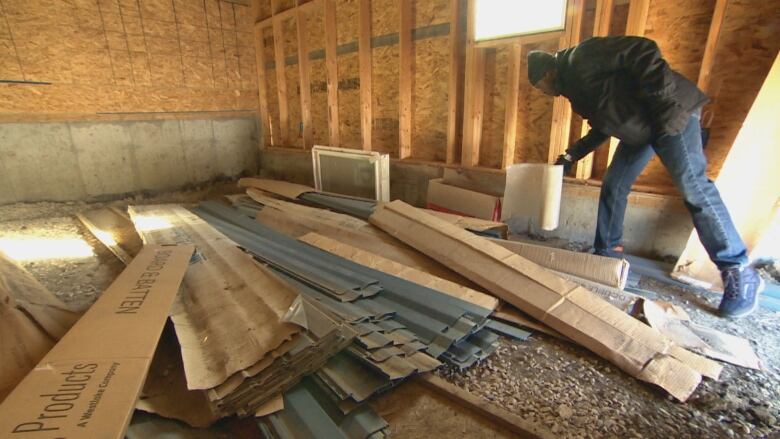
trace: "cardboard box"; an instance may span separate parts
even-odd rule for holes
[[[428,209],[488,220],[496,221],[500,221],[501,215],[502,198],[487,194],[444,183],[442,179],[433,179],[428,182],[427,203]]]
[[[0,406],[0,436],[10,438],[122,438],[129,422],[170,308],[194,250],[193,246],[145,246],[129,265],[80,320],[22,381]]]

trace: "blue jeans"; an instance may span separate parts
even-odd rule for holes
[[[700,111],[691,115],[683,132],[677,135],[663,135],[652,144],[638,147],[620,143],[603,180],[600,196],[594,247],[598,254],[612,255],[611,250],[621,243],[627,200],[632,185],[655,153],[667,169],[683,197],[684,202],[691,215],[700,239],[711,259],[720,269],[746,265],[748,261],[746,248],[735,227],[715,185],[706,175],[706,159],[703,153],[700,126]]]

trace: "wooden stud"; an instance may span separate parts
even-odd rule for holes
[[[640,36],[644,36],[648,14],[650,0],[631,0],[630,2],[627,21],[626,31],[626,35]]]
[[[524,438],[552,437],[552,434],[545,426],[534,424],[519,416],[509,412],[494,403],[474,395],[432,374],[424,374],[417,377],[417,382],[460,405],[477,413],[493,423],[520,435]]]
[[[401,0],[400,5],[399,53],[399,158],[404,159],[412,157],[411,140],[412,83],[412,7],[411,0]]]
[[[593,36],[602,36],[600,37],[608,36],[611,24],[614,7],[614,0],[597,0],[596,3],[595,20],[594,25]]]
[[[280,132],[279,145],[285,145],[289,143],[289,119],[287,97],[287,92],[285,70],[284,41],[282,37],[281,23],[280,19],[273,20],[273,31],[275,55],[275,67],[277,82],[278,101],[280,122]]]
[[[262,34],[264,29],[256,24],[254,28],[255,42],[256,63],[258,79],[258,87],[259,109],[260,116],[263,133],[260,148],[266,147],[266,144],[273,146],[275,144],[272,124],[270,122],[267,95],[267,84],[265,70],[264,50],[265,48]]]
[[[516,135],[517,129],[517,111],[520,80],[521,46],[517,45],[511,48],[509,63],[507,82],[507,91],[505,107],[505,119],[502,169],[506,169],[514,163]]]
[[[370,0],[360,0],[359,7],[359,57],[360,79],[361,123],[362,146],[364,151],[371,151],[372,147],[372,90],[371,75],[372,71],[371,64],[371,4]]]
[[[711,81],[711,72],[713,67],[721,32],[722,25],[725,17],[729,1],[727,0],[716,0],[716,2],[710,26],[698,79],[697,86],[706,94],[708,94]]]
[[[484,57],[484,49],[475,48],[474,35],[474,28],[475,0],[468,0],[465,81],[463,128],[461,163],[463,167],[478,167],[484,105],[484,72],[485,68]]]
[[[306,28],[305,23],[305,16],[301,8],[298,6],[296,15],[297,29],[298,51],[299,81],[301,108],[301,114],[303,126],[303,149],[309,149],[312,145],[311,100],[310,76],[309,59]]]
[[[561,96],[554,98],[552,116],[552,122],[549,147],[548,152],[548,163],[554,163],[559,155],[563,154],[568,145],[571,122],[572,111],[571,106],[567,99]],[[584,0],[570,0],[567,9],[566,30],[564,35],[559,41],[559,47],[563,48],[568,47],[578,42],[580,37],[583,17],[584,4]]]
[[[462,31],[460,24],[460,0],[450,0],[450,72],[448,92],[448,119],[447,134],[446,157],[446,163],[451,164],[455,163],[457,153],[459,120],[461,120],[459,116],[460,82],[460,67],[461,63],[460,46]]]
[[[338,80],[337,57],[337,34],[336,9],[335,0],[324,0],[325,43],[327,82],[329,139],[330,146],[336,147],[339,146],[339,125],[338,102]]]

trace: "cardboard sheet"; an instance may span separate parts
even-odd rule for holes
[[[621,289],[625,287],[628,277],[630,265],[627,260],[611,258],[586,253],[576,252],[544,246],[515,241],[492,239],[493,242],[535,263],[555,271],[566,273],[612,287]]]
[[[78,437],[123,438],[170,308],[193,252],[193,246],[146,246],[88,311],[47,354],[0,406],[0,435],[4,437]]]
[[[315,188],[294,183],[278,180],[258,178],[241,178],[238,182],[238,186],[242,188],[254,188],[291,200],[297,199],[301,194],[309,192],[316,192]]]
[[[497,221],[501,218],[502,201],[500,197],[444,183],[443,179],[433,179],[428,181],[427,200],[427,208],[437,210],[464,216],[468,216],[488,220]]]
[[[436,277],[424,272],[395,262],[373,253],[368,252],[315,233],[309,233],[300,238],[300,240],[316,247],[357,263],[430,288],[482,307],[493,310],[497,308],[499,301],[494,297],[444,279]]]
[[[675,305],[664,302],[656,302],[644,299],[642,303],[643,314],[649,325],[657,329],[679,345],[709,357],[743,367],[762,370],[763,364],[746,339],[728,334],[694,323],[683,309]]]
[[[505,224],[500,222],[465,216],[434,210],[426,209],[426,212],[437,217],[464,229],[479,232],[486,232],[490,231],[498,233],[501,238],[506,239],[508,235],[508,226]]]
[[[155,352],[149,372],[139,399],[136,405],[136,409],[184,422],[193,427],[202,428],[208,427],[219,418],[211,406],[205,390],[188,390],[182,362],[182,354],[172,325],[169,323],[164,330],[159,344]]]
[[[545,230],[555,230],[558,226],[562,193],[563,173],[563,166],[542,164],[523,163],[513,165],[508,168],[506,174],[506,182],[501,220],[509,225],[511,231],[515,233],[521,233],[538,228]]]
[[[257,267],[252,258],[237,247],[235,243],[186,209],[176,205],[130,206],[130,215],[144,242],[161,244],[178,243],[195,244],[196,255],[186,274],[181,291],[174,305],[171,316],[182,351],[182,356],[189,389],[210,389],[220,384],[233,374],[252,366],[299,331],[297,326],[280,321],[297,295],[290,287]]]
[[[0,359],[0,403],[7,395],[43,357],[77,320],[80,315],[72,311],[18,264],[0,252]]]
[[[484,238],[471,234],[400,201],[395,201],[381,205],[370,218],[370,222],[473,280],[493,294],[604,358],[633,376],[661,387],[683,402],[693,393],[704,375],[717,379],[722,368],[716,363],[680,348],[656,330],[629,316],[584,288],[553,274],[548,270]]]

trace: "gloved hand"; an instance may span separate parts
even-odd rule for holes
[[[568,154],[563,154],[559,156],[554,164],[557,165],[563,165],[564,174],[568,174],[571,170],[573,166],[574,162]]]

